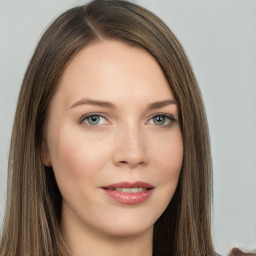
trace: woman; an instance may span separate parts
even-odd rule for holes
[[[117,254],[134,255],[215,255],[211,238],[210,226],[211,186],[211,164],[207,124],[202,100],[194,75],[182,48],[173,34],[156,16],[140,7],[125,1],[95,1],[87,5],[71,9],[56,19],[42,37],[27,70],[20,93],[13,130],[9,164],[8,201],[0,249],[0,255],[113,255]]]

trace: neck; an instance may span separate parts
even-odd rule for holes
[[[79,223],[68,222],[63,219],[61,225],[61,230],[63,238],[71,252],[73,256],[115,256],[125,255],[128,256],[152,256],[153,232],[153,227],[138,234],[130,235],[132,234],[120,236],[106,233],[99,231],[85,225],[75,225]]]

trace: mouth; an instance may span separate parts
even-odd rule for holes
[[[104,188],[104,189],[112,191],[116,190],[117,191],[124,193],[138,193],[144,191],[149,190],[151,189],[141,188],[143,187],[135,188],[123,188],[119,187],[117,188]]]
[[[102,188],[104,189],[113,191],[114,190],[125,193],[138,193],[143,191],[150,190],[154,188],[151,184],[144,182],[140,181],[132,182],[126,182],[126,181],[124,182],[116,183],[105,186]]]
[[[102,187],[102,188],[106,193],[109,196],[116,201],[122,204],[134,205],[137,204],[141,203],[148,199],[152,195],[154,188],[151,184],[145,182],[141,182],[140,181],[136,182],[132,182],[134,183],[126,182],[116,183]]]

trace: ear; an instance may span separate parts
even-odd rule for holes
[[[41,160],[44,165],[48,167],[51,167],[52,166],[51,161],[51,160],[47,144],[45,140],[44,138],[41,150]]]

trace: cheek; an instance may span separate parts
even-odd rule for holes
[[[159,179],[163,180],[163,179],[167,182],[174,181],[178,179],[181,169],[183,161],[183,143],[181,134],[174,136],[169,140],[165,140],[158,148],[162,148],[159,150],[154,153],[155,157],[155,161],[158,166],[157,165],[157,170],[159,170],[158,175]]]
[[[58,134],[58,135],[52,138],[51,152],[50,153],[54,172],[59,186],[66,187],[76,186],[80,184],[85,184],[91,182],[95,179],[102,169],[106,162],[109,157],[106,151],[102,150],[102,143],[98,143],[94,141],[94,143],[90,143],[90,139],[84,138],[81,134],[77,133],[68,129],[61,129]]]
[[[183,161],[183,143],[181,134],[178,133],[170,139],[163,141],[161,145],[161,150],[155,151],[155,169],[157,170],[156,175],[156,180],[158,181],[158,185],[159,198],[161,198],[157,204],[157,205],[162,212],[164,211],[172,198],[175,192],[178,183]]]

